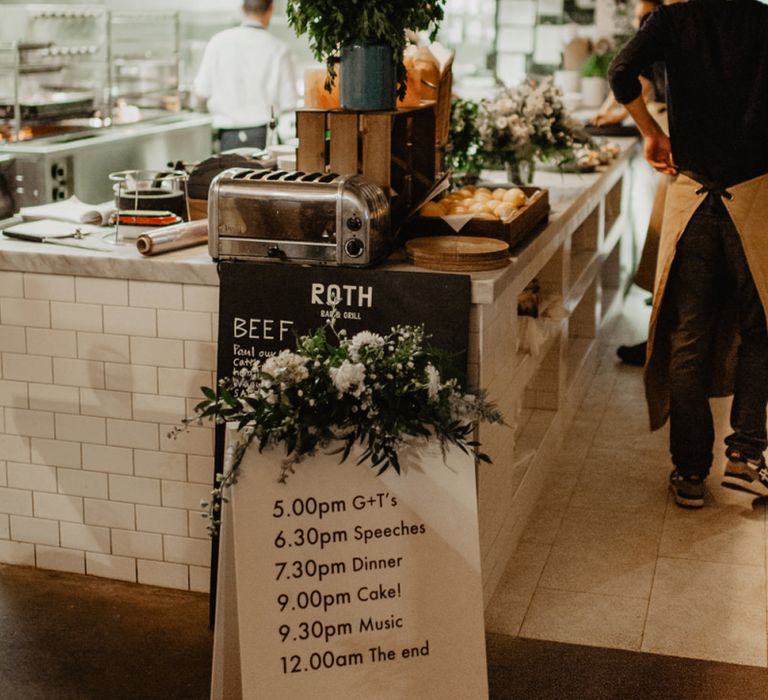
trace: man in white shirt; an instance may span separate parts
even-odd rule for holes
[[[242,7],[245,19],[241,25],[220,32],[212,37],[206,48],[194,86],[196,94],[207,101],[208,111],[213,115],[213,127],[219,131],[221,151],[242,147],[264,148],[266,142],[267,126],[273,116],[294,109],[298,98],[296,91],[293,63],[288,46],[267,31],[273,10],[272,0],[244,0]]]

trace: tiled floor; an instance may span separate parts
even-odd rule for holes
[[[766,563],[766,505],[719,486],[725,458],[716,455],[705,508],[697,511],[678,509],[666,488],[670,468],[666,429],[653,434],[648,431],[641,370],[620,365],[615,356],[616,345],[642,340],[649,312],[640,293],[629,296],[625,314],[601,349],[600,369],[550,470],[550,479],[524,536],[487,611],[487,632],[530,638],[768,667]],[[728,400],[713,401],[718,437],[717,452],[728,427]]]

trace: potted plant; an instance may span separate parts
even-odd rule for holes
[[[406,44],[406,30],[418,31],[429,30],[433,39],[444,15],[445,0],[378,0],[374,3],[355,0],[288,0],[287,9],[288,22],[299,35],[307,33],[311,49],[316,58],[327,63],[330,81],[325,87],[329,90],[336,76],[336,62],[340,63],[340,101],[343,108],[359,110],[386,110],[395,108],[396,94],[403,98],[406,90],[406,69],[403,63],[403,54]]]
[[[536,161],[552,161],[558,165],[572,159],[580,124],[571,117],[563,102],[561,93],[550,77],[538,84],[527,80],[517,86],[504,89],[494,100],[484,100],[480,103],[477,124],[483,147],[483,154],[486,166],[503,168],[507,170],[509,181],[518,184],[531,184]]]
[[[597,42],[592,53],[587,58],[582,65],[581,72],[582,106],[587,107],[600,107],[607,93],[607,78],[609,67],[614,55],[610,44],[606,39]]]

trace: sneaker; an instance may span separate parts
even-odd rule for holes
[[[624,364],[641,367],[645,365],[647,346],[647,341],[631,346],[622,345],[617,348],[617,355]]]
[[[729,460],[726,467],[722,484],[725,487],[746,492],[761,497],[768,496],[768,468],[762,455],[758,460],[749,459],[735,451],[728,454]]]
[[[704,480],[701,476],[695,475],[686,476],[675,470],[670,474],[670,487],[676,502],[679,506],[690,508],[699,508],[703,507],[705,490]]]

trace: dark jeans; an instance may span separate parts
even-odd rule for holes
[[[765,314],[749,269],[739,235],[719,197],[709,194],[691,219],[679,242],[670,276],[666,300],[672,323],[670,373],[671,410],[670,419],[670,449],[674,466],[684,474],[707,475],[711,466],[714,437],[713,421],[708,399],[709,354],[713,330],[714,308],[725,295],[731,295],[738,305],[738,324],[741,340],[738,351],[733,402],[730,419],[733,433],[725,439],[729,451],[738,450],[747,457],[758,459],[766,448],[766,404],[768,400],[768,337]]]
[[[220,151],[225,151],[237,148],[246,148],[244,147],[263,149],[266,143],[267,129],[266,125],[256,127],[240,129],[222,129],[219,131],[220,147]]]

